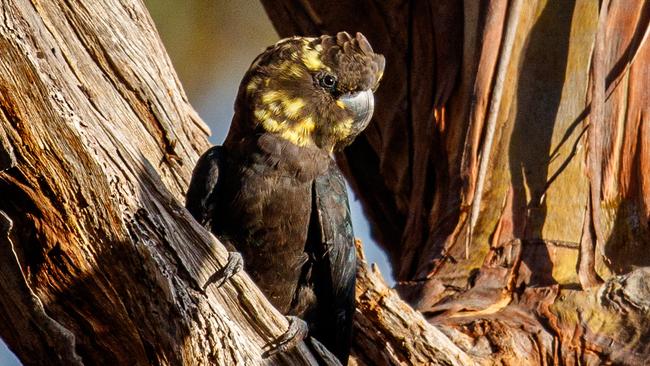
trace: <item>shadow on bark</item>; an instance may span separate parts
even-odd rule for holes
[[[543,227],[546,219],[547,205],[545,201],[552,140],[557,114],[561,103],[566,70],[570,31],[575,1],[561,1],[547,3],[530,32],[519,68],[514,126],[510,142],[509,158],[513,193],[512,216],[514,237],[524,239],[521,248],[521,259],[529,273],[530,278],[518,280],[528,285],[543,286],[555,284],[550,271],[553,267],[547,244],[543,239]]]

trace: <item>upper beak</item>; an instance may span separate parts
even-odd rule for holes
[[[353,135],[360,133],[369,123],[372,117],[374,109],[374,96],[372,90],[366,90],[340,97],[340,101],[345,104],[346,109],[352,111],[354,118],[354,122],[352,128]]]

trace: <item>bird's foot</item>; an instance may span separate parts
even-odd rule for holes
[[[289,327],[287,331],[264,348],[268,349],[264,352],[263,357],[269,357],[277,353],[289,350],[297,345],[307,337],[309,330],[307,323],[303,320],[294,316],[287,316],[289,323]]]
[[[203,290],[207,289],[207,287],[214,283],[219,287],[220,287],[229,279],[237,273],[243,269],[243,258],[239,252],[229,252],[229,253],[226,265],[221,269],[210,276],[203,287]]]

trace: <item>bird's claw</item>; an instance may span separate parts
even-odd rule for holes
[[[221,287],[225,282],[237,273],[243,269],[243,258],[239,252],[229,252],[229,253],[226,265],[221,269],[210,276],[203,287],[204,291],[209,286],[214,283],[217,287]]]
[[[307,323],[303,320],[294,316],[286,316],[289,322],[289,326],[287,331],[271,343],[264,348],[269,348],[264,352],[263,357],[269,357],[280,352],[284,352],[289,350],[296,346],[307,337],[309,330]]]

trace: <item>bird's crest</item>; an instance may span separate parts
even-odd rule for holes
[[[353,37],[343,31],[334,36],[308,37],[294,37],[283,39],[267,49],[255,59],[241,84],[236,107],[237,111],[229,136],[252,129],[276,134],[298,146],[314,146],[332,151],[348,144],[363,130],[369,121],[374,105],[372,93],[377,87],[383,73],[385,60],[382,55],[374,53],[366,38],[360,32]]]

